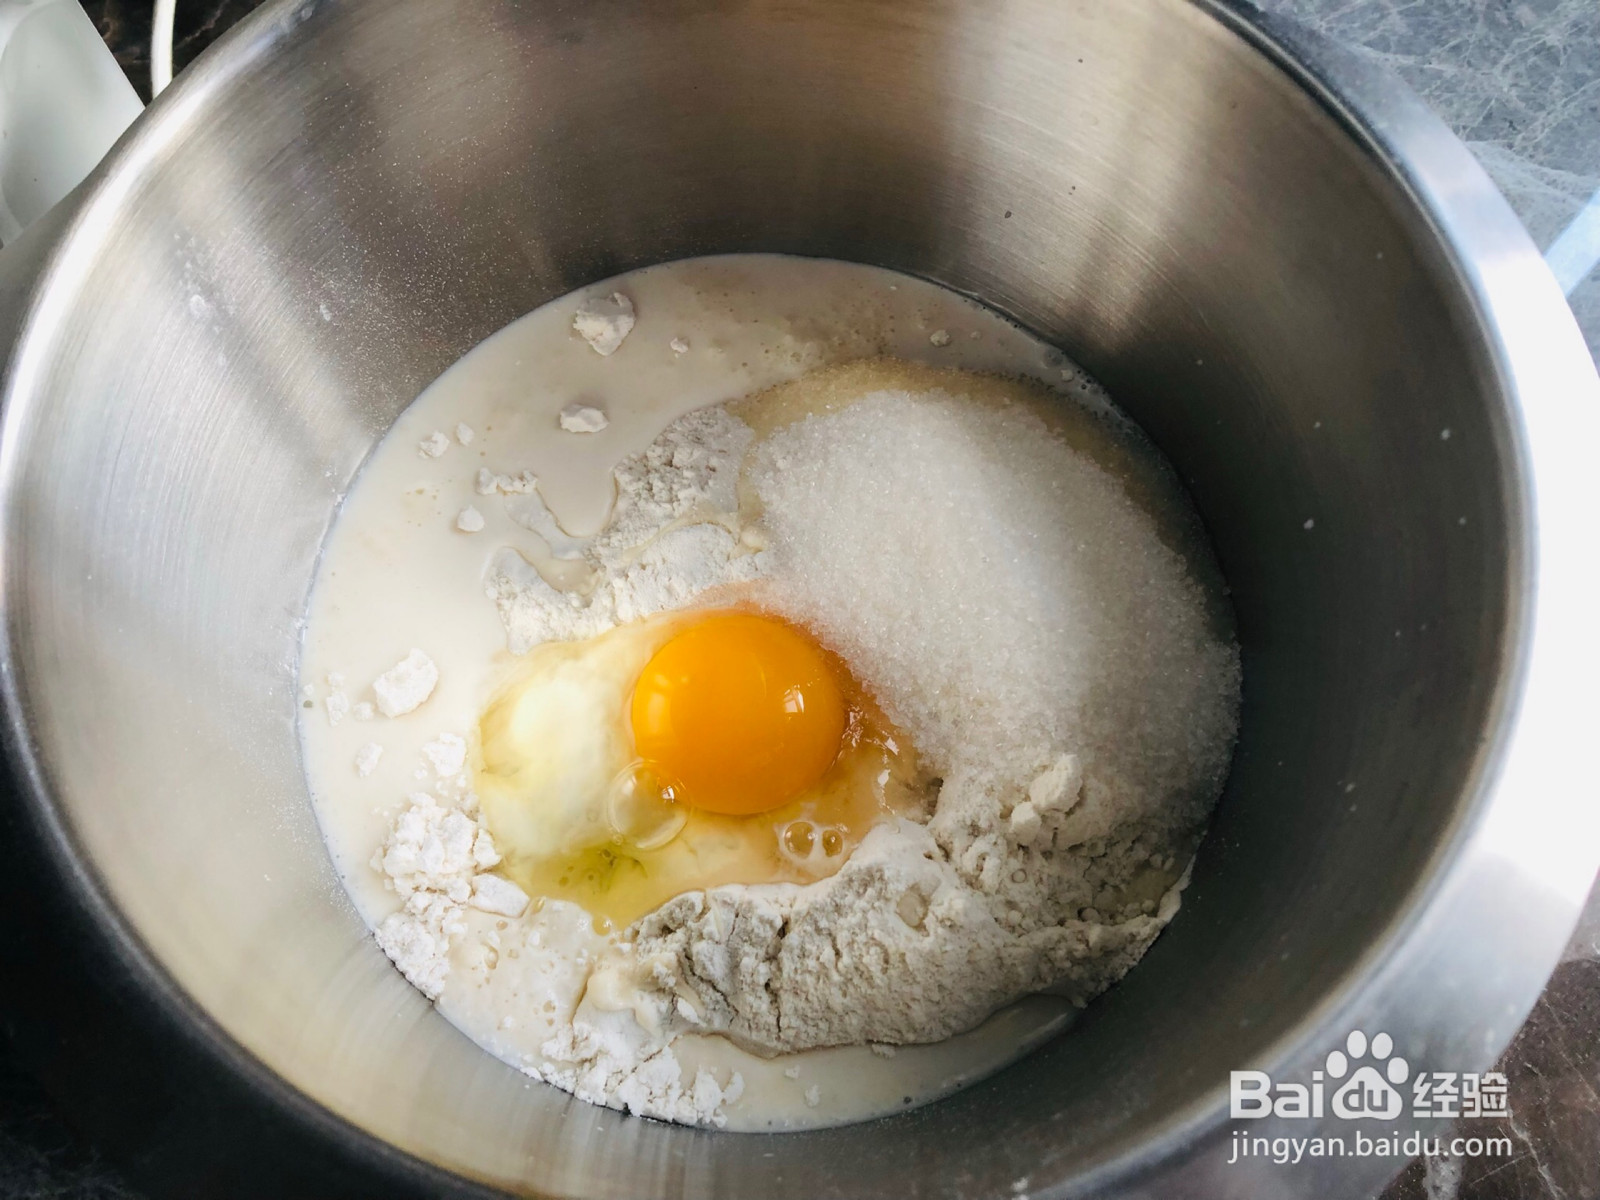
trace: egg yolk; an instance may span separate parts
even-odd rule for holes
[[[690,806],[727,815],[750,815],[778,808],[817,782],[838,756],[847,723],[847,707],[833,669],[823,651],[803,633],[780,620],[737,611],[704,619],[665,642],[640,673],[631,700],[631,722],[637,755],[673,783],[680,799]]]

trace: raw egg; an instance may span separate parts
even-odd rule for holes
[[[756,613],[732,612],[705,618],[672,637],[652,657],[635,683],[631,705],[632,731],[637,755],[681,787],[680,799],[694,808],[730,815],[750,815],[778,808],[817,783],[840,753],[849,715],[829,660],[814,641],[786,623]]]
[[[835,872],[874,823],[922,807],[927,790],[909,748],[839,659],[802,628],[764,613],[741,609],[672,614],[624,626],[587,641],[542,645],[521,659],[480,719],[474,767],[476,790],[507,870],[531,895],[573,900],[607,922],[627,924],[683,892],[733,883],[810,882]]]

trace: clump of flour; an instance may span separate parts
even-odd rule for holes
[[[719,406],[695,411],[672,423],[645,452],[627,459],[615,471],[617,494],[611,519],[602,533],[583,541],[577,553],[594,571],[594,588],[586,598],[551,586],[517,549],[506,547],[494,555],[487,578],[487,590],[499,609],[513,654],[522,654],[542,643],[590,638],[628,621],[684,606],[710,588],[754,579],[760,565],[735,533],[739,467],[754,436],[749,427]]]
[[[465,909],[480,891],[476,881],[501,861],[490,833],[477,814],[440,801],[428,793],[415,793],[397,818],[372,864],[404,902],[403,907],[384,921],[375,934],[380,945],[410,982],[431,998],[437,998],[448,976],[448,952],[451,939],[465,931]],[[507,888],[516,889],[509,881],[498,880],[486,890],[504,906]]]
[[[620,292],[614,292],[609,295],[591,297],[580,305],[573,318],[573,329],[599,354],[606,358],[618,349],[635,324],[635,309],[630,297]]]
[[[543,1021],[553,1034],[540,1045],[540,1057],[522,1056],[522,1069],[587,1101],[681,1123],[719,1125],[726,1122],[721,1109],[741,1096],[744,1084],[736,1071],[724,1082],[703,1067],[686,1076],[668,1040],[642,1028],[631,1014],[605,1010],[582,998],[600,993],[586,976],[594,948],[605,944],[585,911],[560,900],[535,906],[517,884],[494,872],[502,860],[465,774],[457,774],[434,785],[446,795],[413,792],[370,864],[404,903],[376,929],[376,940],[409,982],[455,1017],[476,1013],[479,1027],[501,988],[550,998],[543,1006],[531,1001],[523,1018],[532,1027]],[[460,737],[446,733],[424,748],[424,756],[437,764],[441,746],[452,759]],[[515,1017],[499,1028],[515,1029]]]

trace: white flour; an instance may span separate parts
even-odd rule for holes
[[[589,596],[553,588],[523,556],[510,547],[497,552],[488,575],[488,592],[500,610],[512,654],[522,654],[543,642],[576,640],[597,635],[621,623],[683,606],[710,588],[753,578],[758,565],[730,528],[736,521],[738,468],[753,437],[751,429],[719,406],[680,417],[642,454],[628,459],[616,469],[616,501],[612,519],[602,533],[577,543],[577,553],[593,572]],[[552,551],[567,544],[563,535],[544,539]]]
[[[574,403],[563,409],[559,415],[558,422],[562,430],[575,433],[596,433],[605,429],[610,422],[602,410],[594,406]]]
[[[470,802],[462,808],[444,805],[426,792],[412,794],[410,806],[399,815],[373,863],[405,903],[403,909],[387,918],[377,931],[377,941],[409,981],[432,999],[437,998],[449,973],[448,953],[451,939],[464,931],[464,907],[474,901],[476,880],[501,861],[487,827],[466,810],[476,808]],[[515,886],[501,879],[503,887]]]
[[[419,649],[412,649],[407,656],[377,678],[373,685],[377,709],[386,717],[400,716],[415,710],[429,698],[438,682],[439,674],[436,666],[430,657]]]
[[[552,903],[539,928],[510,924],[530,909],[529,897],[514,883],[491,872],[501,859],[463,777],[456,777],[460,797],[453,803],[414,792],[371,864],[405,903],[376,929],[377,942],[407,979],[432,1000],[441,1001],[454,971],[464,971],[482,991],[516,992],[519,958],[523,974],[538,973],[545,934],[558,961],[549,964],[543,991],[559,999],[546,1001],[543,1009],[564,1014],[576,1009],[583,1017],[555,1018],[553,1035],[542,1042],[538,1061],[526,1056],[523,1069],[588,1101],[682,1123],[722,1124],[721,1108],[743,1094],[743,1079],[734,1071],[725,1085],[704,1067],[687,1077],[670,1044],[641,1027],[631,1012],[584,1011],[600,990],[585,971],[596,943],[587,914],[569,904]],[[474,911],[503,919],[470,940]],[[507,970],[493,975],[494,989],[484,986],[504,952]],[[541,1013],[532,1004],[511,1006],[532,1009],[522,1018],[535,1025]],[[517,1016],[501,1017],[500,1030],[515,1031]]]
[[[585,301],[574,316],[573,328],[599,355],[608,357],[616,352],[635,324],[634,307],[630,298],[625,293],[615,292],[607,296],[597,296]]]

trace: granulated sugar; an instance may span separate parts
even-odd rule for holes
[[[1020,405],[979,405],[945,393],[878,392],[840,412],[803,419],[758,446],[750,470],[775,562],[766,602],[821,633],[861,673],[938,774],[972,773],[1004,783],[1043,769],[1053,749],[1070,749],[1082,763],[1088,805],[1114,801],[1124,817],[1159,814],[1175,827],[1193,822],[1212,801],[1226,762],[1238,687],[1233,648],[1209,627],[1208,600],[1118,481],[1051,433],[1039,416]]]

